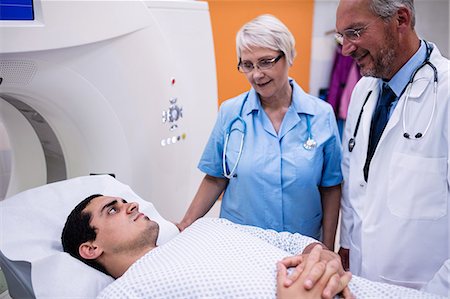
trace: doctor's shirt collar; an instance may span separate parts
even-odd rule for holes
[[[397,97],[399,97],[407,85],[412,74],[422,63],[426,57],[426,47],[425,42],[421,40],[420,42],[420,46],[418,50],[411,58],[392,78],[388,83],[389,87],[393,90]],[[382,84],[383,80],[380,80],[380,91]]]

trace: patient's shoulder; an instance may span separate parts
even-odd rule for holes
[[[188,232],[193,233],[191,232],[201,231],[203,232],[208,231],[212,231],[216,233],[223,232],[229,232],[227,233],[234,232],[243,231],[242,228],[247,226],[234,223],[224,218],[206,217],[202,217],[197,220],[190,226],[182,232]]]
[[[193,226],[217,226],[226,225],[230,226],[237,225],[228,220],[223,218],[209,217],[202,217],[195,221],[190,227]]]

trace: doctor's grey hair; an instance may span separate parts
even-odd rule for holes
[[[266,14],[254,19],[243,25],[237,33],[236,38],[236,48],[238,61],[241,61],[241,52],[244,48],[248,50],[253,47],[267,48],[275,51],[279,51],[283,52],[289,64],[291,66],[296,55],[295,46],[295,39],[287,27],[278,19],[272,15]]]
[[[374,14],[379,16],[384,19],[389,19],[396,13],[399,8],[404,7],[408,8],[411,13],[411,28],[414,29],[416,20],[415,19],[415,15],[414,0],[369,0],[370,5],[370,9]]]

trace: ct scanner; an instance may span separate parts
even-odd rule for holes
[[[212,34],[207,2],[193,1],[146,1],[128,0],[124,1],[106,0],[91,1],[47,0],[31,0],[33,18],[29,20],[0,20],[0,200],[27,189],[63,179],[92,174],[112,174],[122,182],[128,184],[143,198],[152,202],[165,218],[178,222],[184,214],[197,188],[202,176],[196,166],[215,120],[217,111],[217,88]]]
[[[0,2],[0,76],[0,200],[31,188],[70,178],[94,174],[112,174],[123,183],[127,184],[141,197],[151,202],[167,220],[179,221],[193,198],[202,176],[196,166],[217,114],[217,90],[215,62],[211,27],[207,2],[194,1],[86,0],[9,0]],[[19,261],[11,261],[0,251],[0,265],[7,276],[11,296],[34,297],[31,285],[30,264]],[[31,19],[5,20],[4,3],[21,3],[30,2]]]

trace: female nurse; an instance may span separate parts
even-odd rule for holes
[[[219,196],[223,193],[220,216],[238,224],[252,225],[263,228],[302,234],[321,240],[329,249],[333,250],[339,211],[342,179],[340,168],[341,156],[341,146],[334,114],[329,104],[304,92],[301,87],[287,75],[295,57],[295,40],[288,28],[278,19],[270,15],[262,15],[244,25],[237,33],[236,44],[239,71],[246,77],[252,88],[247,92],[224,102],[221,106],[217,120],[198,166],[206,174],[183,220],[177,226],[181,231],[209,211]]]

